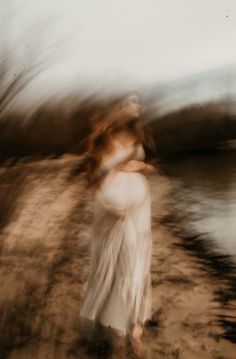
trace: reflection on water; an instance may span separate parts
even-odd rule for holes
[[[236,186],[236,152],[223,152],[212,154],[192,155],[169,161],[166,168],[168,174],[183,181],[184,187],[180,197],[182,201],[186,204],[186,210],[194,216],[193,224],[198,231],[207,232],[220,246],[224,252],[236,255]]]

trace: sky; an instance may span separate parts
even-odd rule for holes
[[[19,68],[39,62],[47,64],[40,75],[33,81],[30,87],[30,94],[34,93],[40,96],[66,91],[73,87],[87,86],[97,88],[104,86],[111,87],[121,87],[126,84],[140,84],[159,83],[218,68],[236,63],[236,0],[230,0],[49,0],[0,0],[1,10],[0,20],[1,30],[0,40],[3,49],[7,48],[12,57],[13,67]]]

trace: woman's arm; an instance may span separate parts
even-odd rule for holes
[[[141,171],[145,173],[151,173],[149,174],[156,173],[157,173],[157,169],[154,165],[150,163],[145,163],[144,161],[144,169]]]
[[[157,171],[156,167],[153,165],[152,164],[141,161],[135,160],[131,160],[123,164],[118,167],[118,170],[126,172],[141,172],[149,174],[154,173],[158,172]]]

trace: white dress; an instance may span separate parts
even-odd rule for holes
[[[94,322],[98,322],[105,326],[120,330],[129,330],[133,324],[138,322],[142,324],[151,317],[151,282],[150,273],[152,246],[151,223],[151,207],[149,183],[145,176],[139,172],[123,172],[114,170],[117,165],[131,159],[144,160],[145,156],[142,144],[137,146],[118,150],[101,166],[101,170],[107,171],[108,176],[113,173],[112,178],[103,181],[95,195],[93,233],[91,247],[91,265],[86,294],[81,309],[80,316]],[[121,218],[112,210],[124,213]]]

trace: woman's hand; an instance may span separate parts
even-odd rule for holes
[[[131,160],[117,167],[119,171],[130,172],[137,172],[152,173],[156,172],[156,168],[153,165],[145,163],[146,162],[135,160]]]
[[[146,166],[146,164],[142,161],[135,160],[131,160],[129,161],[124,163],[118,166],[117,169],[118,171],[131,172],[135,172],[144,171]]]
[[[144,171],[146,173],[151,173],[149,174],[156,173],[157,173],[157,169],[154,165],[150,164],[146,164],[148,163],[144,164],[146,165]]]

